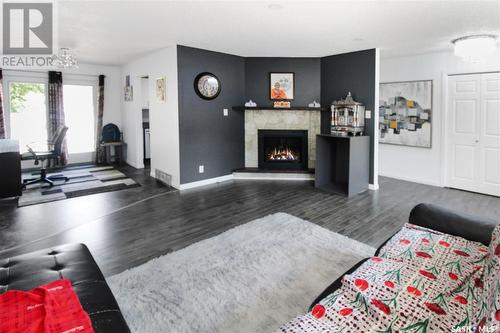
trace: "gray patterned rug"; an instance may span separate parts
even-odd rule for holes
[[[53,175],[62,175],[68,177],[70,181],[56,181],[54,186],[50,187],[46,184],[41,183],[29,185],[18,200],[18,207],[37,204],[69,198],[130,188],[140,186],[140,185],[112,166],[78,166],[64,169],[58,172],[48,173],[48,176]],[[37,178],[40,173],[23,173],[22,179]]]
[[[346,271],[363,258],[371,256],[376,251],[372,247],[330,231],[314,224],[284,213],[276,213],[234,228],[212,238],[201,241],[183,249],[152,260],[144,264],[108,278],[109,284],[133,333],[184,332],[253,333],[274,331],[282,324],[307,311],[310,304],[323,290]]]

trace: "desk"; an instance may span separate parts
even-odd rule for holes
[[[107,143],[102,143],[101,142],[100,147],[103,152],[103,161],[108,164],[114,163],[118,164],[122,164],[123,162],[123,142],[105,142]],[[111,152],[111,148],[114,147],[114,153],[112,156]]]
[[[17,140],[0,140],[0,198],[14,197],[22,195],[21,165],[21,156],[19,152],[19,145]]]

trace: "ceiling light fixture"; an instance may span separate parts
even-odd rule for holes
[[[57,55],[54,55],[54,59],[56,62],[58,67],[67,69],[70,68],[78,68],[78,62],[77,60],[71,51],[67,48],[60,48],[60,49]]]
[[[493,35],[481,34],[483,35],[475,35],[467,36],[456,39],[451,42],[454,44],[454,51],[455,55],[460,57],[467,61],[473,62],[477,62],[481,61],[484,57],[495,52],[496,48],[496,37]]]

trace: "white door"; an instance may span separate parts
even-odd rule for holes
[[[459,75],[449,77],[449,95],[447,130],[447,186],[471,191],[500,196],[500,73],[487,73],[485,74]]]
[[[500,73],[481,74],[481,119],[479,135],[479,152],[480,158],[479,181],[479,192],[500,196]]]

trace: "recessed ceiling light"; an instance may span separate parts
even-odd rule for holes
[[[284,8],[283,5],[277,3],[273,3],[268,5],[268,9],[273,10],[280,10]]]
[[[484,57],[495,52],[496,48],[496,37],[493,35],[475,35],[467,36],[456,39],[451,42],[454,44],[454,51],[455,55],[460,57],[467,61],[476,62],[480,61]]]

